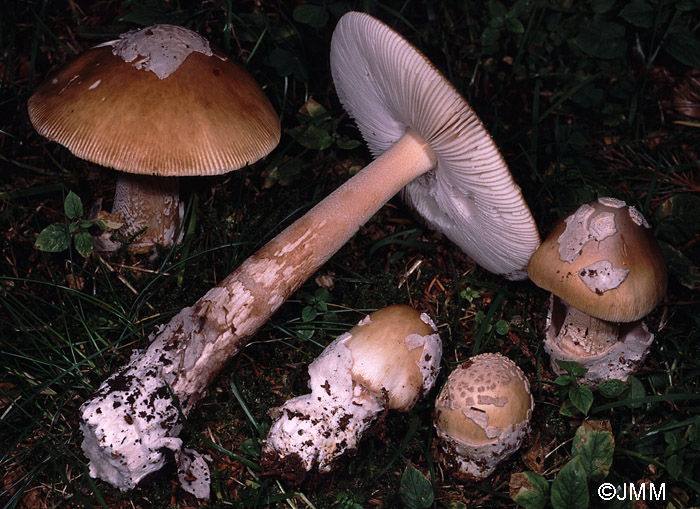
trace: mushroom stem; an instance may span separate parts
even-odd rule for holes
[[[625,380],[645,359],[654,337],[642,319],[627,323],[610,322],[593,317],[576,308],[560,298],[552,295],[550,299],[550,304],[545,333],[544,349],[550,357],[552,370],[559,375],[565,372],[557,365],[557,360],[577,362],[588,371],[580,378],[578,382],[588,385],[594,385],[603,380],[616,379]]]
[[[176,438],[182,428],[171,394],[179,401],[183,413],[186,417],[204,396],[210,384],[230,358],[235,355],[293,292],[351,238],[364,223],[407,183],[436,165],[436,157],[416,132],[410,129],[397,143],[246,260],[236,270],[193,305],[182,310],[166,324],[157,328],[150,336],[148,349],[135,351],[128,363],[104,382],[92,397],[81,406],[81,428],[85,436],[83,449],[90,462],[90,473],[123,490],[132,488],[148,474],[160,469],[166,461],[165,448],[174,451],[180,479],[184,488],[198,496],[208,497],[208,470],[202,470],[203,461],[192,451],[183,451],[181,439]],[[187,465],[196,465],[200,472],[188,470]]]
[[[126,174],[121,172],[117,181],[112,213],[120,216],[125,224],[120,230],[121,234],[128,237],[134,235],[143,230],[129,247],[130,251],[136,253],[148,252],[157,244],[167,247],[173,246],[184,212],[184,208],[179,199],[179,187],[177,177],[169,177],[135,174]]]
[[[557,309],[558,313],[552,317],[555,335],[562,349],[576,356],[591,356],[603,353],[616,343],[619,339],[619,323],[601,320],[563,302]]]

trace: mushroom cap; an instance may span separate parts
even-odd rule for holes
[[[371,152],[375,157],[383,153],[401,138],[409,127],[417,131],[435,153],[438,162],[436,168],[407,185],[402,192],[403,198],[423,219],[430,227],[440,231],[484,268],[512,279],[525,279],[525,265],[540,242],[538,231],[529,209],[504,160],[491,137],[467,102],[426,57],[394,30],[371,16],[363,13],[349,12],[341,18],[334,32],[331,44],[331,67],[337,93],[344,107],[356,122]]]
[[[280,129],[278,116],[255,80],[238,64],[210,48],[207,40],[186,28],[169,25],[154,26],[122,34],[120,39],[87,50],[42,83],[30,98],[28,104],[30,120],[40,134],[63,145],[80,158],[125,172],[166,176],[186,176],[222,174],[256,161],[271,151],[279,143]]]
[[[529,383],[522,371],[515,363],[503,355],[487,353],[475,356],[457,368],[451,373],[436,402],[435,427],[442,433],[461,443],[477,446],[498,441],[504,432],[524,422],[529,421],[534,404],[530,391]]]
[[[559,297],[572,306],[598,319],[615,322],[632,322],[648,315],[664,296],[667,283],[667,271],[664,257],[648,223],[637,209],[615,198],[600,198],[592,202],[583,205],[557,223],[542,245],[533,255],[528,265],[528,275],[535,284]]]
[[[360,322],[349,331],[350,338],[345,341],[345,345],[352,354],[352,379],[376,394],[386,393],[389,408],[406,411],[413,407],[420,396],[432,388],[439,369],[441,354],[441,342],[433,323],[427,316],[408,306],[402,305],[392,305],[374,312]]]

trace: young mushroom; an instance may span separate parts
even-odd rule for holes
[[[554,372],[563,373],[556,360],[576,361],[589,370],[582,378],[583,383],[591,384],[610,379],[626,379],[643,361],[654,338],[643,320],[656,306],[664,296],[667,282],[667,272],[664,258],[647,222],[638,210],[615,198],[604,197],[581,206],[557,224],[529,262],[527,272],[534,283],[552,293],[545,334],[545,349],[550,356]]]
[[[467,103],[425,57],[390,28],[370,16],[352,12],[342,16],[332,40],[332,67],[344,102],[361,126],[363,117],[379,114],[381,100],[360,114],[345,94],[349,88],[362,89],[365,96],[403,97],[396,120],[383,116],[380,132],[394,131],[395,144],[256,252],[191,307],[187,307],[151,335],[149,348],[135,352],[128,363],[104,382],[92,398],[81,406],[81,427],[85,436],[83,448],[90,461],[91,475],[104,479],[121,489],[129,489],[162,466],[174,450],[176,460],[184,454],[178,435],[182,428],[177,409],[168,398],[171,393],[178,398],[184,416],[191,413],[221,369],[299,286],[311,276],[367,222],[391,197],[420,175],[419,189],[435,184],[429,191],[436,207],[417,207],[418,213],[429,212],[431,225],[445,226],[454,241],[462,228],[467,234],[459,245],[489,269],[513,278],[523,277],[525,264],[540,241],[530,212],[492,140]],[[185,469],[180,478],[189,480],[189,489],[201,496],[208,493],[209,480],[191,481],[198,475]],[[338,68],[352,69],[360,62],[366,62],[351,75],[338,76]],[[364,57],[381,48],[382,59]],[[462,218],[451,228],[448,217]],[[362,132],[370,144],[370,132]]]
[[[280,142],[279,118],[259,86],[243,67],[211,48],[207,40],[194,32],[179,26],[161,24],[122,34],[119,39],[103,43],[84,52],[40,85],[28,101],[29,117],[34,127],[41,135],[66,147],[78,157],[119,171],[112,213],[120,216],[125,223],[121,233],[127,237],[147,228],[129,248],[134,252],[147,252],[156,244],[172,246],[180,226],[183,210],[178,191],[178,177],[222,174],[255,162],[270,152]]]
[[[302,481],[308,472],[330,472],[337,458],[356,449],[363,434],[386,409],[393,409],[405,412],[413,408],[418,399],[432,388],[439,369],[442,350],[441,341],[430,318],[408,306],[394,305],[373,312],[326,347],[319,357],[309,365],[309,385],[311,393],[293,398],[271,411],[273,423],[264,441],[262,456],[265,469],[277,473],[294,482]]]
[[[529,430],[529,423],[534,406],[529,384],[522,371],[513,361],[498,353],[485,353],[473,357],[454,370],[449,376],[436,401],[434,420],[442,461],[447,471],[454,477],[463,481],[480,480],[490,475],[498,464],[518,449]]]

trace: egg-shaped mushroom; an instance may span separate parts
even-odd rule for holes
[[[458,367],[450,374],[436,401],[434,420],[443,465],[452,476],[461,480],[480,480],[490,475],[498,464],[518,449],[527,433],[534,405],[529,383],[523,372],[513,361],[498,353],[486,353],[475,356]]]

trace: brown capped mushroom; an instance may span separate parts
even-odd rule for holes
[[[559,222],[528,263],[528,275],[534,283],[552,293],[546,331],[545,350],[549,353],[555,372],[562,373],[555,360],[576,361],[589,370],[582,379],[586,384],[614,378],[625,380],[643,361],[654,338],[642,319],[652,311],[664,296],[667,282],[667,272],[664,258],[647,222],[638,210],[615,198],[601,198],[583,205]]]
[[[255,162],[270,152],[279,143],[280,131],[278,116],[257,83],[241,66],[211,48],[207,40],[184,27],[169,25],[156,25],[122,34],[119,39],[101,44],[86,51],[42,83],[28,101],[30,121],[41,135],[66,147],[78,157],[119,171],[112,213],[120,215],[125,223],[122,233],[128,236],[147,228],[130,247],[135,252],[149,251],[155,244],[172,246],[181,223],[182,209],[178,191],[178,177],[222,174]]]
[[[529,384],[522,371],[513,361],[498,353],[488,353],[475,356],[454,370],[449,376],[436,401],[434,423],[437,433],[442,462],[451,475],[462,480],[478,480],[489,476],[498,464],[518,449],[529,428],[529,423],[534,406]]]
[[[309,471],[328,472],[332,470],[338,457],[356,449],[363,434],[386,408],[409,412],[421,396],[432,388],[438,373],[442,350],[442,345],[433,323],[428,316],[408,306],[393,305],[369,314],[354,327],[334,340],[309,367],[311,393],[293,398],[271,411],[273,423],[264,441],[262,456],[265,468],[298,483]]]

